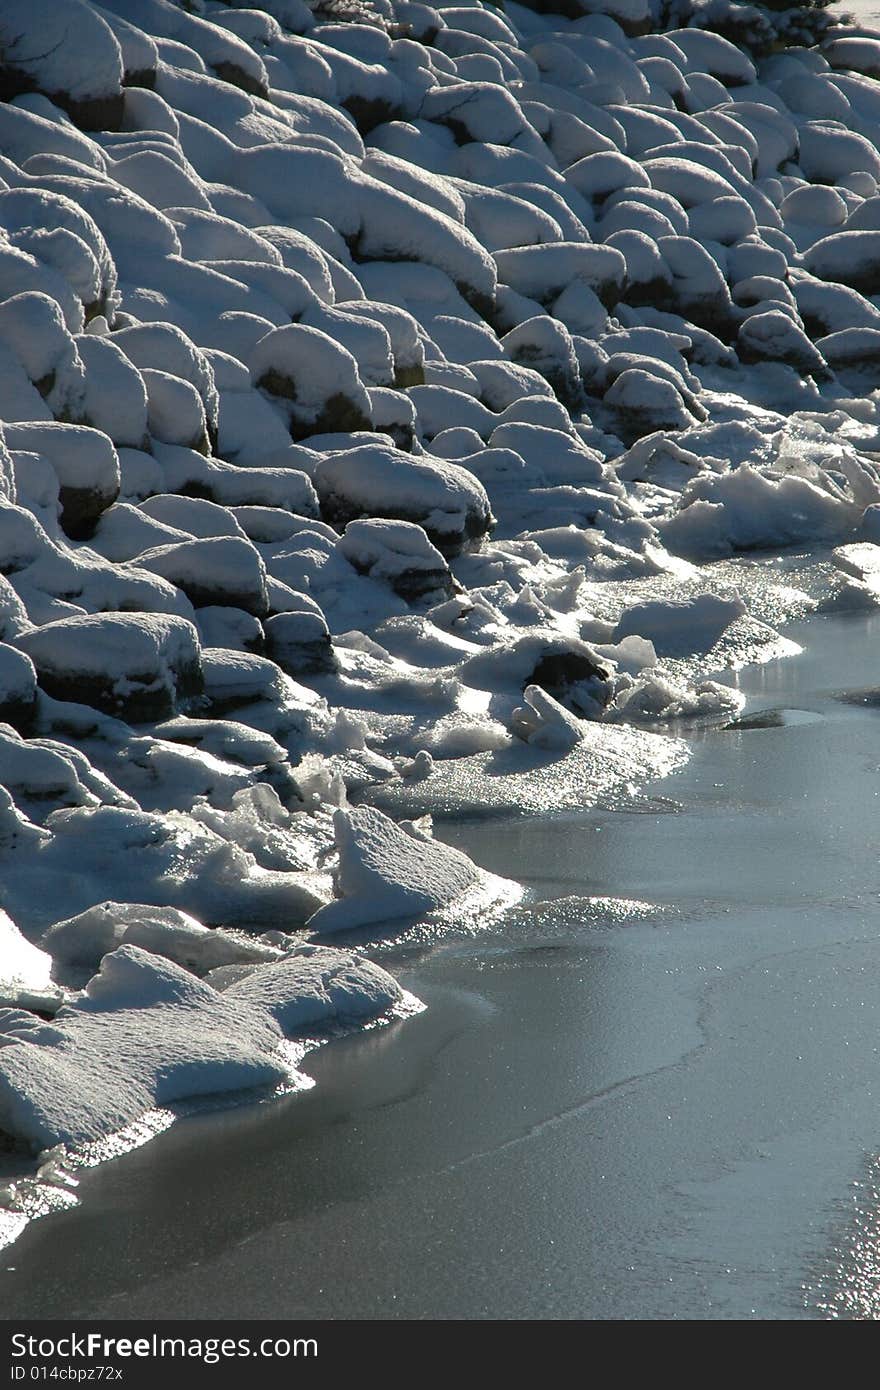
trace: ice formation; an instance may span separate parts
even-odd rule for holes
[[[826,604],[880,603],[880,412],[875,384],[880,334],[880,40],[812,8],[776,9],[710,0],[579,0],[425,5],[408,0],[266,0],[263,9],[198,0],[5,0],[0,13],[0,1020],[0,1140],[37,1146],[91,1140],[183,1097],[283,1081],[282,1032],[355,1023],[401,1005],[396,984],[365,958],[307,944],[310,937],[403,923],[504,888],[408,818],[423,811],[526,810],[586,804],[678,764],[681,721],[729,717],[739,699],[717,670],[786,649],[775,630],[794,600],[783,584],[748,582],[737,556],[789,546],[832,548]]]

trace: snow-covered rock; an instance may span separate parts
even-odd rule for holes
[[[70,700],[137,721],[161,717],[197,696],[202,688],[199,646],[194,627],[183,619],[171,616],[114,614],[62,618],[17,636],[15,643],[33,662],[41,688],[58,700]]]
[[[617,412],[621,429],[626,437],[638,438],[662,429],[673,430],[686,429],[694,420],[674,382],[643,368],[632,367],[620,373],[604,396],[605,403]]]
[[[5,432],[7,442],[11,448],[35,453],[47,460],[58,480],[61,509],[60,522],[67,535],[77,539],[88,538],[102,512],[116,500],[120,485],[119,458],[110,439],[100,431],[83,425],[49,422],[44,423],[23,423],[7,426]]]
[[[242,536],[215,536],[207,538],[177,541],[142,551],[137,557],[137,566],[159,575],[183,590],[195,607],[221,604],[242,609],[259,617],[266,615],[269,606],[264,562],[255,547]]]
[[[819,279],[837,282],[869,295],[880,291],[880,231],[851,231],[845,230],[820,238],[804,254],[804,265],[809,272]]]
[[[579,363],[571,336],[564,325],[547,316],[533,317],[518,325],[503,337],[502,346],[506,356],[519,365],[531,368],[545,378],[561,401],[575,410],[581,401],[582,393]]]
[[[448,904],[474,886],[479,878],[479,869],[461,852],[427,838],[415,830],[409,831],[398,826],[376,809],[366,807],[348,811],[337,811],[333,819],[339,860],[336,876],[337,899],[323,907],[310,919],[309,928],[318,935],[347,931],[403,917],[415,917]]]
[[[551,245],[519,248],[495,252],[495,258],[500,279],[520,294],[548,306],[574,281],[581,281],[594,291],[606,308],[613,308],[620,296],[626,276],[626,262],[622,254],[611,247],[578,243],[558,242]]]
[[[460,466],[426,456],[417,459],[386,444],[362,445],[326,455],[316,469],[315,482],[323,514],[331,524],[340,528],[361,517],[383,518],[413,522],[422,527],[430,540],[443,555],[455,554],[470,542],[483,537],[493,520],[485,490],[475,477]]]
[[[450,594],[452,589],[452,581],[447,564],[442,555],[428,539],[422,527],[410,522],[373,519],[349,521],[338,545],[339,550],[358,572],[387,583],[403,598],[412,601],[433,593]]]
[[[33,724],[36,712],[37,680],[33,663],[26,654],[3,642],[0,646],[0,723],[8,724],[23,732],[30,729]]]
[[[8,100],[23,93],[40,92],[66,111],[74,121],[84,129],[118,128],[122,113],[123,64],[120,46],[111,28],[94,8],[81,0],[7,0],[0,15],[0,52],[2,56],[3,99]]]
[[[299,439],[314,434],[351,432],[371,429],[370,402],[355,359],[347,349],[319,329],[301,325],[291,325],[270,331],[256,343],[247,363],[255,384],[286,407],[293,439]]]
[[[737,341],[737,351],[743,362],[757,362],[771,360],[784,362],[803,374],[824,378],[827,374],[827,365],[820,352],[810,341],[805,332],[794,323],[787,313],[774,309],[751,315],[740,325]]]
[[[274,615],[265,622],[264,627],[267,654],[287,673],[298,678],[312,674],[337,670],[337,664],[326,619],[316,603],[304,595],[297,595],[293,598],[298,604]]]

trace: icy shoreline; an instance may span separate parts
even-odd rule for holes
[[[515,4],[424,5],[401,0],[315,12],[299,0],[269,0],[264,10],[167,0],[7,0],[0,19],[0,1141],[37,1152],[100,1142],[169,1103],[290,1082],[283,1043],[417,1007],[367,955],[326,945],[387,923],[501,910],[519,891],[431,837],[430,815],[551,811],[625,798],[687,758],[682,724],[735,718],[742,699],[711,673],[795,651],[777,629],[813,608],[872,609],[880,597],[880,37],[836,27],[824,13],[726,4],[568,3],[565,18]],[[820,547],[831,558],[789,582],[772,555]]]

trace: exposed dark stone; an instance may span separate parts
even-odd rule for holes
[[[62,485],[59,490],[59,498],[61,506],[60,524],[66,535],[73,540],[89,540],[93,535],[98,521],[105,510],[116,501],[119,493],[118,485],[111,493],[94,488],[80,488]]]
[[[410,387],[425,384],[424,364],[415,364],[405,368],[395,367],[394,388],[400,390],[404,390]]]
[[[338,670],[338,660],[333,648],[329,632],[318,614],[293,612],[278,614],[266,622],[267,655],[286,673],[296,678],[310,674],[332,673]]]
[[[269,92],[266,86],[234,63],[227,61],[221,61],[210,65],[212,70],[219,79],[237,87],[249,94],[265,99],[269,98]]]
[[[352,433],[362,431],[373,431],[372,421],[351,398],[340,391],[327,398],[320,413],[312,419],[297,418],[294,409],[290,412],[289,427],[292,438],[297,441],[314,434],[331,433]],[[293,402],[297,400],[296,386],[293,379],[271,368],[262,374],[256,385],[278,398]]]
[[[171,581],[186,594],[195,608],[223,606],[224,607],[237,608],[258,618],[265,617],[268,606],[249,590],[238,592],[223,590],[201,585],[189,578],[178,578]]]
[[[39,92],[68,114],[75,125],[85,131],[119,131],[122,127],[124,108],[124,98],[122,92],[78,100],[63,91],[43,92],[34,76],[11,64],[0,63],[0,101],[8,102],[19,96],[33,92]]]
[[[401,423],[388,423],[380,426],[376,425],[372,426],[373,431],[389,437],[397,447],[405,452],[412,452],[415,441],[415,432],[412,426]]]
[[[213,501],[216,500],[213,489],[204,481],[197,479],[190,479],[175,489],[179,496]]]
[[[341,393],[336,393],[328,398],[322,410],[314,420],[309,422],[302,422],[291,419],[290,429],[292,438],[296,441],[314,434],[335,433],[353,433],[373,430],[372,422],[349,397]]]
[[[108,308],[107,293],[105,289],[97,300],[84,304],[84,312],[86,325],[97,316],[106,316]]]
[[[634,307],[659,307],[661,302],[670,303],[671,288],[668,279],[658,276],[653,279],[627,283],[620,297],[621,302]]]
[[[257,387],[261,388],[278,397],[294,401],[297,396],[295,384],[291,378],[273,369],[264,372],[256,383]]]
[[[467,126],[463,122],[456,120],[452,115],[445,115],[440,122],[452,133],[456,143],[460,147],[473,142],[473,137]]]
[[[814,340],[826,336],[834,331],[832,325],[826,320],[820,319],[800,310],[800,315],[803,326],[807,336]]]
[[[426,47],[432,47],[440,31],[439,27],[428,25],[416,32],[415,26],[411,24],[389,27],[389,37],[396,38],[407,38],[416,40]],[[400,29],[398,33],[393,32],[394,28]]]
[[[381,98],[365,98],[354,94],[345,99],[341,104],[353,118],[360,134],[365,136],[378,126],[387,122],[401,119],[401,112],[397,106]]]
[[[468,304],[479,314],[482,319],[491,325],[495,311],[496,305],[494,295],[488,295],[463,282],[455,282],[457,289]]]
[[[185,447],[187,447],[207,458],[211,456],[212,452],[209,430],[203,428],[199,433],[190,440]]]
[[[64,93],[54,93],[48,94],[53,102],[67,111],[76,126],[85,131],[104,131],[113,132],[122,130],[124,114],[124,97],[121,91],[110,95],[78,101],[71,99]]]
[[[34,381],[33,384],[39,393],[44,399],[48,397],[54,387],[56,379],[56,374],[53,369],[42,377]]]
[[[555,698],[564,703],[567,690],[571,685],[586,681],[598,681],[607,687],[604,692],[599,686],[600,695],[604,695],[600,702],[605,703],[611,694],[609,670],[581,653],[561,651],[547,653],[538,661],[530,676],[524,683],[524,687],[535,683]]]
[[[18,732],[24,736],[29,736],[34,730],[37,706],[36,691],[32,698],[12,699],[4,702],[0,700],[0,722],[10,725]]]
[[[408,603],[413,603],[429,595],[440,593],[449,598],[454,592],[454,585],[449,570],[445,568],[427,571],[414,569],[403,571],[393,579],[392,586],[393,590]]]
[[[146,68],[124,73],[123,82],[123,87],[136,87],[145,88],[151,90],[155,87],[156,75],[155,69],[151,68]]]
[[[34,78],[17,67],[0,62],[0,101],[7,102],[12,101],[15,97],[38,90],[37,85]]]
[[[443,594],[446,598],[452,595],[455,587],[449,569],[445,566],[429,570],[416,568],[402,570],[385,580],[395,592],[408,603],[414,603],[429,595]],[[372,567],[360,565],[349,555],[348,560],[359,573],[372,575]]]
[[[177,680],[176,698],[166,686],[151,685],[152,677],[147,673],[134,673],[128,679],[132,686],[124,698],[120,697],[106,678],[38,671],[38,686],[55,700],[82,704],[133,723],[146,723],[168,718],[180,709],[189,707],[203,692],[203,681],[200,667],[196,663],[192,668],[184,667],[176,672]]]

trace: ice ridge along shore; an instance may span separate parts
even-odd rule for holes
[[[711,673],[792,650],[777,627],[814,607],[875,608],[880,579],[880,36],[836,24],[825,11],[696,0],[581,0],[426,5],[407,0],[270,0],[261,8],[199,0],[6,0],[0,9],[0,1143],[36,1154],[87,1147],[196,1097],[298,1084],[296,1045],[418,1008],[364,948],[370,932],[500,910],[518,891],[433,838],[430,814],[549,811],[619,798],[684,761],[683,722],[734,717],[740,696]],[[827,555],[806,586],[740,557],[795,548]],[[27,1203],[14,1182],[0,1193],[13,1228]],[[46,1183],[64,1164],[43,1159]]]

